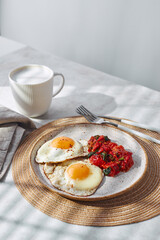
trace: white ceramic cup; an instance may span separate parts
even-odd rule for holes
[[[9,73],[9,80],[12,91],[12,93],[16,102],[18,110],[23,114],[29,117],[37,117],[44,114],[48,110],[51,103],[53,97],[57,95],[62,89],[64,85],[65,80],[64,76],[60,73],[55,73],[49,68],[45,66],[41,65],[30,64],[28,65],[17,68],[13,70]],[[53,87],[54,80],[53,82],[55,76],[61,76],[61,83],[57,91],[55,92],[53,91],[54,85]]]

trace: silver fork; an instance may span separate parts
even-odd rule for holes
[[[85,117],[89,122],[99,124],[103,124],[103,123],[107,124],[112,125],[120,129],[136,135],[149,140],[155,143],[156,143],[160,144],[160,140],[157,139],[145,134],[129,128],[109,121],[107,121],[100,117],[92,113],[82,105],[76,109],[76,112],[81,115]]]

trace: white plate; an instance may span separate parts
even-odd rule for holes
[[[143,176],[146,170],[148,161],[146,152],[140,144],[130,135],[118,129],[117,129],[103,125],[89,124],[76,124],[63,128],[57,132],[52,131],[48,134],[43,136],[34,147],[31,156],[31,165],[35,173],[38,177],[41,182],[42,183],[51,190],[65,197],[77,200],[89,200],[87,201],[96,200],[100,200],[116,196],[125,192],[138,182]],[[134,165],[132,167],[127,173],[121,172],[117,176],[113,177],[105,176],[102,182],[97,190],[94,194],[90,196],[84,197],[75,196],[57,189],[53,186],[51,184],[47,177],[44,175],[41,164],[36,163],[35,159],[36,153],[39,148],[44,142],[49,140],[54,137],[63,136],[73,137],[78,140],[83,139],[87,140],[94,135],[106,135],[114,142],[120,145],[123,145],[125,149],[132,152],[133,154]]]

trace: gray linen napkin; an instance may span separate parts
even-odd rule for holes
[[[28,118],[5,107],[0,105],[0,180],[3,178],[9,167],[11,163],[14,154],[18,146],[23,138],[36,128],[33,122]]]

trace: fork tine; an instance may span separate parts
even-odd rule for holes
[[[77,107],[77,111],[80,115],[81,114],[85,117],[87,117],[87,120],[93,121],[92,117],[85,113],[82,109],[78,108]]]
[[[83,109],[83,110],[86,114],[92,116],[95,120],[97,117],[87,109],[82,105],[81,104],[80,108]]]
[[[82,114],[81,109],[80,111],[78,107],[76,110],[76,111],[78,114],[83,115],[83,112]]]
[[[88,120],[86,121],[92,122],[92,120],[86,115],[82,115]]]
[[[78,114],[80,114],[84,116],[88,121],[93,122],[94,120],[95,119],[91,117],[93,116],[87,115],[86,114],[82,109],[78,108],[76,110]]]
[[[85,112],[80,106],[78,109],[79,110],[79,114],[86,115],[91,122],[92,120],[92,122],[96,120],[97,119],[93,116],[87,113],[86,114],[86,110]]]
[[[87,116],[88,118],[89,119],[91,120],[89,121],[94,121],[95,119],[92,115],[86,114],[86,112],[81,108],[79,108],[79,112],[82,113],[82,114]]]
[[[82,110],[78,107],[76,110],[78,114],[82,115],[86,115]],[[88,116],[89,115],[87,115],[87,116]]]
[[[78,112],[79,114],[85,117],[87,121],[92,122],[92,120],[88,117],[89,116],[82,113],[83,112]]]

